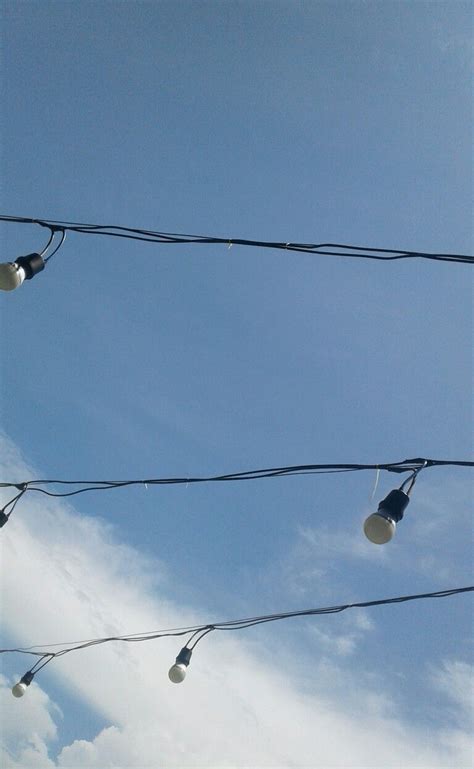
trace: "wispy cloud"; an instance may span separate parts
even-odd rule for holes
[[[472,532],[472,487],[466,478],[445,477],[441,480],[430,476],[428,481],[420,480],[415,488],[403,521],[399,524],[393,541],[384,547],[372,545],[362,534],[362,518],[357,529],[348,530],[346,520],[335,526],[297,527],[286,558],[279,566],[287,591],[297,599],[310,595],[320,600],[329,600],[343,591],[349,596],[353,582],[349,577],[348,563],[360,570],[377,567],[379,574],[392,575],[396,573],[430,579],[443,586],[465,581],[465,560],[458,555],[466,552],[466,533]],[[373,510],[374,504],[367,506],[365,516]]]

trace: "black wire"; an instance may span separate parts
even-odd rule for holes
[[[55,233],[56,229],[52,228],[50,230],[50,236],[48,241],[44,248],[43,248],[41,252],[39,252],[39,256],[43,257],[44,254],[47,250],[52,242],[54,238]],[[47,261],[46,259],[43,261]]]
[[[434,592],[397,597],[388,599],[382,599],[371,601],[346,604],[330,607],[293,611],[238,620],[232,620],[221,623],[216,623],[212,626],[217,630],[234,629],[240,629],[268,622],[276,621],[295,617],[312,616],[340,613],[351,608],[366,608],[376,606],[407,602],[421,599],[446,597],[457,594],[474,591],[474,586],[466,587]]]
[[[28,672],[36,674],[50,662],[54,659],[55,654],[44,654],[42,658],[37,661]],[[41,660],[45,660],[44,662]]]
[[[24,485],[28,487],[28,491],[35,491],[54,497],[66,497],[89,491],[97,491],[136,485],[169,485],[263,479],[304,474],[323,474],[337,472],[350,472],[368,470],[382,470],[398,473],[410,472],[417,475],[424,467],[449,466],[474,467],[474,461],[443,460],[418,458],[394,463],[364,464],[315,464],[286,466],[274,468],[265,468],[212,476],[190,477],[171,477],[124,480],[76,480],[54,479],[36,479],[27,481]],[[40,487],[47,485],[73,485],[86,487],[68,492],[52,492]],[[4,487],[18,487],[17,483],[3,483]],[[413,475],[401,485],[406,485],[413,477]]]
[[[20,498],[24,495],[27,490],[27,486],[25,483],[25,488],[22,489],[18,495],[17,495],[11,500],[2,508],[0,512],[4,512],[8,519],[13,512]],[[8,513],[7,509],[11,506],[11,508]]]
[[[6,504],[4,511],[12,504],[10,515],[20,498],[27,491],[40,493],[50,497],[61,498],[71,497],[88,492],[105,490],[138,485],[146,486],[161,485],[177,485],[214,482],[227,482],[312,474],[345,473],[366,470],[384,470],[397,473],[411,472],[410,476],[399,486],[402,491],[410,483],[407,493],[410,493],[420,471],[426,467],[443,466],[453,466],[474,467],[474,461],[441,460],[417,458],[394,463],[376,464],[324,464],[300,465],[244,471],[222,475],[197,477],[156,478],[118,481],[103,480],[89,481],[53,479],[38,479],[20,483],[1,483],[0,487],[15,487],[21,492]],[[42,487],[48,485],[84,486],[70,491],[50,491]]]
[[[409,496],[416,482],[419,473],[426,465],[424,463],[423,467],[417,468],[419,469],[414,470],[413,474],[400,485],[400,490],[404,491],[407,484],[409,485],[405,493]]]
[[[49,658],[48,662],[54,658],[63,656],[71,652],[80,650],[94,646],[117,641],[130,643],[154,640],[166,637],[177,637],[193,633],[187,643],[187,647],[193,649],[204,636],[215,630],[239,630],[270,622],[299,617],[316,616],[339,613],[354,608],[367,608],[377,606],[388,605],[432,598],[442,598],[474,591],[474,586],[464,587],[426,593],[406,595],[397,597],[360,602],[349,603],[335,606],[299,610],[239,619],[174,629],[124,636],[112,636],[89,640],[65,647],[56,652],[40,651],[32,651],[37,645],[25,648],[0,649],[0,653],[19,653],[37,656],[43,659]],[[45,644],[44,646],[57,646],[62,644]],[[190,644],[195,637],[196,639],[192,647]]]
[[[474,256],[458,254],[435,253],[371,247],[334,243],[308,244],[301,243],[253,240],[240,238],[223,238],[210,236],[192,235],[162,232],[112,225],[102,225],[60,221],[56,220],[44,220],[4,215],[0,215],[1,221],[29,224],[37,224],[44,227],[55,228],[80,233],[125,238],[145,242],[173,244],[190,244],[194,243],[236,245],[284,250],[308,253],[319,255],[369,259],[387,261],[411,258],[420,258],[439,261],[474,264]]]
[[[203,631],[198,631],[198,632],[193,634],[192,638],[187,642],[186,646],[192,651],[201,640],[207,635],[217,629],[214,625],[210,625],[203,629]],[[190,645],[191,640],[196,636],[200,632],[202,633],[196,639],[192,645]]]
[[[67,235],[66,230],[62,229],[61,230],[61,237],[59,242],[51,253],[44,259],[45,263],[49,261],[50,260],[52,256],[54,256],[63,244],[65,240]],[[52,232],[53,237],[55,233],[57,229]]]

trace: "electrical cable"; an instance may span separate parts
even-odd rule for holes
[[[53,231],[52,232],[52,237],[58,231],[62,232],[61,233],[61,237],[59,242],[51,253],[44,259],[45,263],[46,263],[50,260],[52,256],[54,256],[61,247],[63,244],[66,238],[67,233],[66,230],[57,228]]]
[[[336,243],[307,244],[303,243],[256,240],[249,239],[169,233],[114,225],[103,225],[2,215],[0,215],[0,221],[11,222],[22,224],[35,224],[44,227],[85,234],[108,236],[161,244],[224,244],[228,246],[237,245],[248,247],[266,248],[336,257],[360,258],[384,261],[389,261],[412,258],[418,258],[459,263],[474,264],[474,256],[470,255],[443,253],[435,253],[397,249],[377,248]]]
[[[42,250],[43,251],[40,251],[38,255],[42,257],[43,257],[45,253],[48,249],[52,242],[54,238],[56,230],[55,228],[51,228],[50,231],[50,236],[47,243]],[[47,262],[47,259],[43,260]]]
[[[413,471],[413,474],[407,479],[403,482],[399,488],[400,491],[405,491],[405,486],[408,485],[408,487],[405,493],[409,496],[413,488],[416,481],[418,475],[420,471],[426,467],[426,460],[425,464],[421,467]]]
[[[104,480],[83,481],[79,480],[44,479],[29,480],[21,483],[5,482],[0,483],[0,487],[17,489],[20,493],[10,500],[0,512],[4,516],[3,525],[7,520],[20,498],[27,492],[37,492],[50,497],[61,498],[71,497],[84,493],[141,485],[146,487],[156,485],[177,485],[199,483],[228,482],[269,478],[278,478],[297,475],[342,473],[371,470],[399,473],[410,472],[411,474],[400,486],[401,491],[409,483],[408,495],[412,489],[419,472],[427,467],[448,466],[474,467],[474,461],[442,460],[435,459],[415,458],[393,463],[365,464],[313,464],[251,470],[213,476],[193,477],[155,478],[116,481]],[[71,491],[50,491],[43,486],[81,486]],[[8,506],[13,506],[7,514]]]
[[[191,651],[208,634],[214,631],[242,630],[259,625],[277,621],[301,617],[318,616],[340,613],[349,609],[358,608],[369,608],[377,606],[389,605],[427,599],[448,597],[474,591],[474,585],[440,591],[407,595],[369,601],[356,602],[327,607],[305,609],[258,616],[166,630],[152,631],[136,634],[111,636],[86,640],[71,645],[59,644],[44,644],[42,649],[36,651],[32,649],[38,649],[38,644],[28,647],[23,647],[0,649],[0,654],[15,653],[35,656],[39,659],[28,672],[35,673],[54,659],[76,651],[112,642],[125,642],[130,643],[155,640],[166,637],[178,637],[191,634],[185,646]],[[58,646],[64,646],[56,652],[47,650]]]

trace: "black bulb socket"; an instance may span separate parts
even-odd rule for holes
[[[400,489],[394,489],[386,497],[386,498],[379,503],[378,510],[382,515],[388,513],[391,519],[396,523],[402,520],[404,512],[410,500],[408,495]]]
[[[8,522],[9,518],[9,517],[2,509],[0,512],[0,528],[1,528]]]
[[[34,672],[33,674],[30,670],[24,674],[19,683],[25,684],[26,686],[30,685],[34,677]]]
[[[25,279],[31,279],[45,268],[45,262],[40,254],[36,253],[34,253],[20,257],[15,260],[15,263],[25,271]]]
[[[190,662],[192,654],[192,650],[187,647],[183,647],[176,658],[175,664],[182,664],[187,667]]]

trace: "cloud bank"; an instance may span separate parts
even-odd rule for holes
[[[371,687],[357,669],[347,681],[347,696],[330,684],[341,674],[335,661],[329,666],[303,671],[291,648],[274,650],[258,636],[212,634],[197,650],[184,683],[173,687],[166,674],[180,647],[179,641],[166,639],[134,645],[107,644],[55,660],[32,684],[22,700],[15,700],[8,691],[14,680],[0,679],[0,703],[2,718],[0,764],[7,769],[105,767],[314,767],[468,767],[472,766],[472,743],[470,738],[471,698],[463,693],[472,685],[472,667],[458,660],[447,660],[438,674],[426,671],[456,717],[460,728],[443,729],[413,726],[403,720],[378,680]],[[113,529],[99,519],[78,515],[70,506],[29,496],[1,533],[3,625],[11,638],[21,645],[72,640],[201,622],[204,615],[174,598],[165,546],[158,560],[144,559],[139,552],[118,541]],[[92,740],[77,739],[65,745],[61,737],[61,711],[48,695],[48,680],[65,689],[70,697],[85,704],[107,724]],[[2,475],[19,479],[36,475],[6,438],[1,439]],[[357,632],[370,632],[371,622],[361,615]],[[324,649],[328,639],[314,635],[315,650]],[[17,673],[22,675],[29,663],[18,656]],[[342,645],[340,654],[351,652]]]

